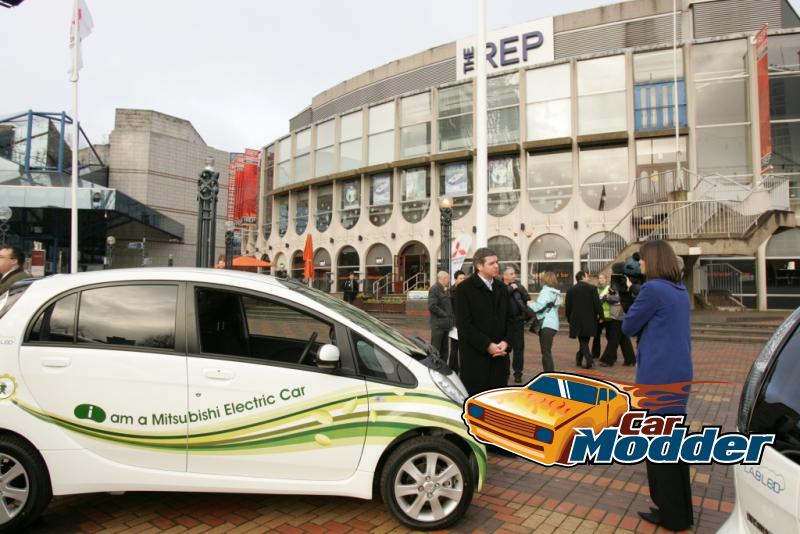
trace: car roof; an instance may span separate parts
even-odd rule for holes
[[[239,286],[267,285],[277,288],[284,286],[274,276],[221,269],[174,267],[144,268],[114,269],[68,274],[58,274],[39,279],[34,282],[26,293],[32,293],[50,296],[74,289],[90,285],[107,283],[147,281],[183,281],[228,284]]]

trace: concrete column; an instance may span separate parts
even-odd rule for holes
[[[768,240],[764,240],[758,247],[756,251],[756,293],[757,309],[760,311],[764,311],[768,310],[767,295],[766,258],[766,252]]]
[[[697,292],[696,287],[695,266],[700,256],[683,256],[684,264],[684,281],[688,291],[689,291],[689,301],[691,310],[695,310],[695,301],[694,296]]]

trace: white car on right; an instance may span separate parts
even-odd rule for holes
[[[742,533],[763,534],[772,533],[776,534],[800,532],[800,307],[776,330],[757,358],[746,380],[740,403],[738,427],[744,433],[760,433],[775,434],[774,444],[765,448],[761,463],[757,465],[738,465],[734,467],[736,498],[734,511],[718,532],[724,534]]]

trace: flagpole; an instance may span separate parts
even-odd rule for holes
[[[72,116],[72,165],[71,188],[70,257],[70,273],[78,273],[78,212],[77,199],[78,177],[79,135],[78,112],[78,59],[80,35],[78,5],[79,1],[75,0],[73,11],[72,60],[73,64],[71,82],[73,87]]]

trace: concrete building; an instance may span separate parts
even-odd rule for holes
[[[786,0],[678,0],[675,15],[672,0],[635,0],[530,22],[488,33],[488,244],[498,252],[502,263],[519,266],[523,283],[536,292],[540,273],[552,269],[566,290],[578,269],[601,271],[627,256],[645,239],[667,238],[687,262],[690,286],[698,294],[721,289],[753,308],[800,306],[800,231],[794,224],[800,198],[800,107],[794,95],[800,94],[800,20]],[[474,66],[476,55],[474,37],[442,45],[373,69],[321,92],[290,121],[290,133],[263,147],[262,198],[258,235],[245,236],[244,250],[270,256],[275,269],[302,278],[302,249],[309,233],[315,245],[316,285],[335,292],[350,271],[359,271],[363,291],[400,292],[429,283],[436,270],[441,238],[438,199],[446,194],[454,199],[453,237],[461,243],[474,240]],[[756,33],[768,25],[769,68],[759,74]],[[772,139],[771,159],[762,157],[769,144],[761,138],[768,130]]]
[[[168,266],[171,256],[174,266],[194,266],[197,234],[197,180],[208,156],[213,157],[215,168],[220,174],[220,189],[218,197],[216,243],[217,255],[224,254],[224,239],[228,180],[227,167],[229,156],[227,152],[207,146],[200,135],[189,121],[151,110],[116,109],[114,129],[109,136],[109,144],[99,148],[107,153],[109,171],[109,186],[121,191],[142,203],[180,223],[184,227],[183,240],[155,235],[146,239],[147,250],[153,265]],[[114,266],[141,266],[141,250],[127,248],[127,243],[141,240],[142,236],[136,233],[121,231],[114,234],[119,243],[115,250]]]

